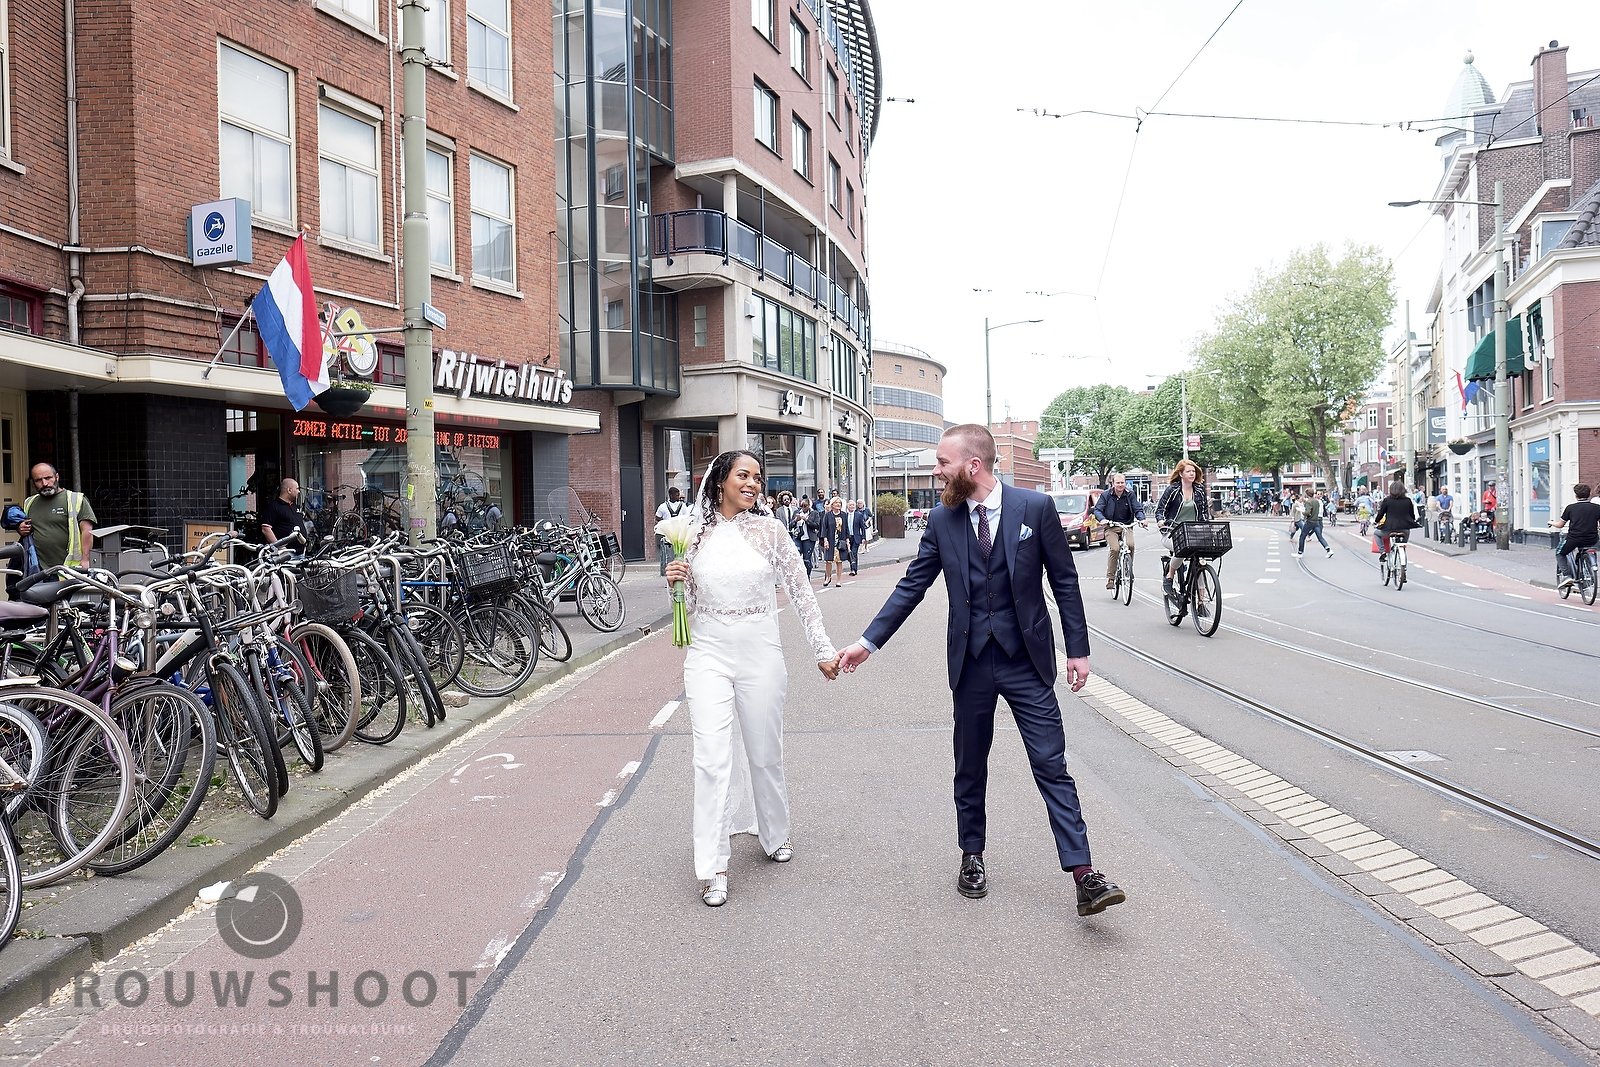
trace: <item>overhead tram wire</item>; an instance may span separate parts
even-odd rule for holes
[[[1156,111],[1167,96],[1183,77],[1242,5],[1245,0],[1238,0],[1178,74],[1156,100],[1155,104],[1148,110],[1152,112]]]
[[[1571,98],[1573,94],[1600,79],[1600,73],[1596,73],[1573,88],[1557,100],[1540,110],[1535,110],[1522,120],[1502,133],[1498,134],[1491,132],[1489,139],[1484,147],[1491,147],[1497,139],[1502,139],[1508,136],[1537,117],[1544,110],[1548,110],[1561,104]]]

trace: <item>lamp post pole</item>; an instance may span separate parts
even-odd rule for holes
[[[1510,475],[1509,414],[1510,400],[1507,373],[1507,284],[1504,250],[1504,213],[1503,182],[1496,180],[1494,187],[1495,304],[1494,309],[1495,352],[1495,441],[1497,493],[1495,514],[1492,516],[1497,550],[1509,550],[1509,517],[1511,482]]]
[[[989,335],[994,331],[1010,326],[1022,324],[1034,324],[1044,321],[1038,318],[1023,320],[1017,320],[996,325],[991,327],[987,315],[984,320],[984,347],[985,369],[986,399],[986,430],[992,426],[992,390]]]
[[[1190,458],[1188,444],[1188,414],[1186,380],[1186,373],[1179,375],[1180,385],[1180,428],[1182,436],[1182,458],[1186,460]]]

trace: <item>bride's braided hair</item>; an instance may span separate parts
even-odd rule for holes
[[[747,457],[755,461],[759,468],[761,459],[747,449],[721,452],[712,462],[703,483],[699,501],[701,512],[700,528],[693,543],[685,554],[686,561],[696,553],[701,540],[717,521],[721,521],[720,506],[722,499],[722,486],[729,476],[736,461],[741,457]],[[755,504],[749,510],[754,513],[764,515],[768,514],[758,492]]]

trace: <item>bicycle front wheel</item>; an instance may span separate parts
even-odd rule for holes
[[[306,662],[309,674],[303,681],[311,697],[314,724],[320,736],[325,753],[333,752],[348,742],[354,731],[357,714],[362,704],[361,681],[355,660],[348,645],[336,630],[322,624],[309,622],[296,625],[290,635],[290,639]]]
[[[1196,572],[1191,597],[1191,613],[1197,632],[1206,637],[1212,636],[1218,627],[1222,611],[1222,604],[1219,579],[1214,568],[1208,563],[1200,563]]]
[[[3,696],[8,703],[13,701],[47,727],[50,747],[40,777],[28,784],[28,803],[13,824],[21,850],[22,884],[25,889],[40,888],[79,870],[109,845],[120,831],[132,801],[136,772],[135,760],[123,730],[101,708],[63,692],[43,690],[27,694],[12,689]],[[37,821],[48,822],[48,835],[38,832]]]
[[[407,717],[410,690],[398,666],[381,643],[360,629],[351,629],[343,634],[357,667],[360,680],[361,706],[357,709],[353,737],[370,744],[388,744],[400,734]]]
[[[168,682],[152,682],[118,693],[110,708],[129,738],[138,769],[132,805],[118,836],[89,865],[100,875],[117,875],[136,869],[162,853],[182,835],[205,799],[215,767],[216,735],[211,716],[197,696]]]
[[[210,686],[216,709],[219,744],[227,758],[244,800],[253,812],[263,818],[271,818],[276,811],[282,795],[278,770],[281,760],[273,727],[266,720],[248,682],[235,665],[223,661],[211,667],[209,673]]]
[[[1394,568],[1395,586],[1397,592],[1404,588],[1407,578],[1406,557],[1403,551],[1398,556],[1396,564]]]
[[[1119,568],[1117,593],[1121,598],[1124,605],[1130,605],[1133,593],[1134,582],[1132,554],[1123,557],[1121,567]]]
[[[8,823],[0,819],[0,946],[8,942],[14,933],[20,917],[22,902],[21,870],[18,846]]]
[[[1597,581],[1594,558],[1588,551],[1579,550],[1575,563],[1575,572],[1579,575],[1582,588],[1581,595],[1584,603],[1592,606],[1597,600]]]
[[[602,573],[591,572],[580,577],[577,587],[578,612],[597,630],[603,632],[614,632],[622,626],[625,616],[625,607],[620,589],[610,576]]]
[[[554,662],[567,662],[573,653],[570,636],[561,622],[542,600],[529,596],[515,597],[516,606],[537,625],[539,633],[540,656]]]
[[[519,612],[493,604],[473,607],[466,617],[462,629],[466,645],[466,656],[457,681],[460,688],[473,695],[489,697],[500,696],[513,692],[530,679],[536,667],[540,645],[537,625]]]

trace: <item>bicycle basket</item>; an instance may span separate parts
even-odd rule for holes
[[[1171,536],[1174,555],[1181,558],[1213,558],[1222,556],[1231,550],[1231,528],[1228,522],[1184,522],[1173,527]]]
[[[621,554],[619,539],[615,533],[605,533],[601,535],[601,547],[603,556],[609,558]]]
[[[483,548],[469,550],[462,558],[462,577],[468,589],[473,592],[478,592],[514,586],[516,582],[516,573],[509,549],[504,543]]]
[[[358,575],[351,571],[324,570],[308,572],[296,582],[296,593],[301,606],[301,617],[307,621],[335,624],[348,623],[362,613],[360,581]]]

